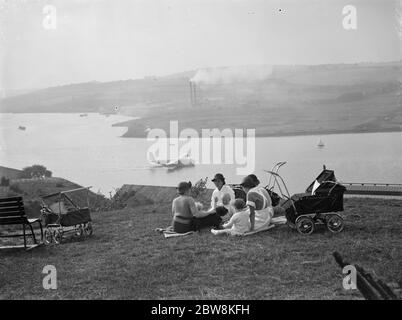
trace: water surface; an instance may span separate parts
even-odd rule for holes
[[[197,180],[202,177],[211,177],[217,172],[222,172],[227,178],[228,182],[235,183],[241,181],[241,176],[236,175],[236,165],[198,165],[172,172],[159,168],[150,169],[146,154],[151,143],[144,139],[119,137],[127,130],[122,127],[112,127],[112,124],[127,120],[128,117],[117,115],[106,116],[92,113],[85,117],[81,117],[77,114],[0,114],[0,165],[20,168],[34,164],[42,164],[52,171],[54,176],[60,176],[83,185],[94,187],[94,191],[100,191],[106,194],[124,184],[175,185],[182,180]],[[345,182],[369,182],[402,183],[402,132],[389,133],[342,134],[313,136],[256,138],[256,168],[255,172],[263,183],[267,183],[269,177],[262,170],[270,169],[275,162],[282,161],[289,162],[280,171],[292,193],[302,192],[319,173],[323,164],[334,170],[338,179]],[[318,148],[317,143],[320,138],[325,144],[325,148]],[[26,131],[18,130],[18,126],[26,126]]]

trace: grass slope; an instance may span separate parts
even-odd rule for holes
[[[169,205],[152,205],[112,212],[93,213],[95,232],[92,237],[83,241],[72,239],[59,246],[42,247],[30,252],[16,251],[0,251],[0,299],[227,299],[362,299],[358,292],[350,292],[342,289],[342,273],[330,254],[336,249],[353,263],[358,263],[388,281],[402,280],[402,202],[397,200],[347,199],[345,204],[346,228],[342,233],[336,235],[324,231],[305,237],[283,226],[261,234],[246,238],[216,237],[206,232],[182,238],[165,239],[153,229],[168,225],[170,221]],[[55,265],[58,273],[58,289],[47,291],[42,288],[42,268],[48,264]]]

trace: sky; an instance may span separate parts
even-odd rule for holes
[[[395,12],[398,0],[208,0],[0,0],[0,91],[34,89],[66,84],[93,81],[110,81],[140,78],[146,76],[157,76],[208,67],[249,65],[320,64],[393,61],[401,59],[400,40],[396,31],[397,20]],[[356,9],[358,27],[354,30],[345,30],[342,23],[344,18],[342,10],[345,5],[353,5]],[[55,20],[49,20],[47,13],[43,11],[47,4],[56,9]]]

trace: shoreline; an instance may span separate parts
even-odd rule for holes
[[[311,136],[328,135],[351,134],[379,133],[393,133],[402,132],[402,125],[399,129],[398,127],[384,128],[360,129],[353,128],[346,130],[335,130],[337,129],[329,130],[303,131],[283,132],[266,133],[262,132],[259,133],[257,128],[256,131],[255,138],[269,138],[288,137]],[[111,125],[117,127],[124,127],[127,129],[125,133],[120,136],[122,138],[148,138],[145,132],[143,133],[138,130],[133,130],[131,126],[125,122],[122,122]],[[201,130],[207,128],[196,128],[195,130],[200,134]],[[170,132],[166,131],[167,135],[165,136],[170,139]],[[217,129],[222,130],[224,129],[214,128],[209,128],[210,129]],[[243,130],[251,129],[249,128],[244,128]]]
[[[379,127],[382,125],[373,125],[370,129],[370,122],[366,128],[335,129],[304,131],[274,132],[265,132],[266,128],[255,129],[255,137],[259,138],[295,137],[304,136],[334,135],[341,134],[353,134],[376,133],[391,133],[402,132],[402,125],[394,125],[391,127]],[[118,114],[108,114],[111,115],[132,118],[111,124],[112,127],[125,127],[126,131],[119,137],[123,138],[147,138],[145,131],[145,129],[152,126],[142,124],[136,120],[149,120],[149,117],[144,118],[135,116],[116,113]],[[35,112],[31,114],[81,114],[78,112]],[[231,127],[221,128],[217,128],[212,126],[209,128],[201,128],[194,125],[194,129],[200,134],[202,129],[215,129],[222,130]],[[24,112],[0,112],[0,118],[2,114],[27,114]],[[87,112],[87,114],[95,114],[104,115],[102,112]],[[170,138],[170,130],[166,130],[167,138]],[[155,122],[159,122],[160,118],[154,118]],[[243,130],[252,129],[254,128],[242,128]],[[132,125],[136,123],[136,127]],[[187,128],[192,126],[184,126]],[[159,128],[156,125],[155,128]],[[160,129],[164,129],[162,126]]]

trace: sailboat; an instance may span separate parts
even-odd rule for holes
[[[324,143],[320,138],[317,145],[317,147],[322,148],[326,145]]]

